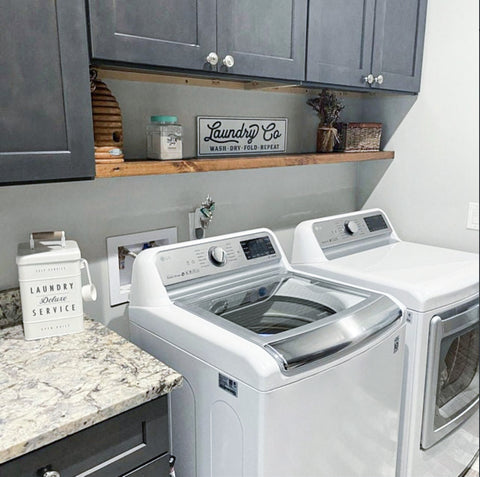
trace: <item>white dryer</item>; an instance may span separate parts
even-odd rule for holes
[[[400,241],[385,213],[379,208],[307,221],[298,225],[294,234],[292,266],[328,278],[346,281],[392,294],[407,306],[406,365],[403,413],[403,428],[398,469],[400,477],[456,477],[468,466],[478,453],[479,439],[479,262],[477,254]]]
[[[133,342],[183,374],[185,385],[171,394],[172,444],[177,475],[184,477],[395,477],[400,417],[405,325],[401,307],[396,300],[382,294],[297,272],[290,267],[274,235],[269,230],[259,230],[148,249],[140,253],[134,263],[129,318]]]

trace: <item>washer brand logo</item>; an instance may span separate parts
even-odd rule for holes
[[[399,336],[396,336],[394,340],[393,352],[394,354],[399,350],[400,340]]]

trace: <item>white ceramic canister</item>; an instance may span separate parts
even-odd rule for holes
[[[79,332],[83,330],[83,309],[82,298],[87,301],[96,300],[96,290],[91,280],[87,262],[81,256],[79,248],[76,242],[72,240],[65,240],[65,232],[42,232],[30,234],[30,242],[19,244],[16,261],[18,268],[25,339],[30,340]],[[89,283],[82,287],[81,274],[81,268],[86,268]]]

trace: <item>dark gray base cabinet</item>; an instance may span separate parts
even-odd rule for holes
[[[367,90],[374,89],[409,92],[419,92],[420,83],[426,15],[427,0],[332,0],[310,0],[306,80],[312,82],[358,88]]]
[[[71,477],[81,475],[92,477],[155,477],[168,475],[169,441],[167,396],[164,396],[81,431],[16,459],[0,465],[0,475],[15,477],[42,477],[48,470],[57,472],[63,477]]]
[[[1,5],[0,26],[0,184],[7,184],[93,178],[95,174],[92,117],[91,113],[88,64],[88,52],[85,4],[81,1],[60,1],[4,0]]]
[[[159,67],[213,72],[221,74],[296,80],[304,80],[307,10],[307,0],[279,0],[272,2],[265,0],[143,0],[139,2],[124,0],[88,0],[92,59],[97,63],[104,61]],[[233,57],[233,65],[228,65],[227,57]],[[219,61],[206,58],[212,53]]]

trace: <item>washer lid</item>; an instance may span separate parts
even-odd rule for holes
[[[401,241],[395,243],[334,259],[313,265],[304,265],[297,267],[320,275],[344,281],[390,293],[404,303],[410,309],[423,312],[447,305],[474,295],[478,294],[479,278],[479,259],[477,254]]]
[[[239,281],[231,283],[221,290],[205,297],[206,289],[195,296],[176,300],[176,304],[196,315],[264,347],[276,359],[282,371],[288,371],[308,363],[322,359],[335,359],[349,352],[399,321],[403,315],[400,308],[390,299],[382,295],[290,272],[278,274],[245,283]]]

